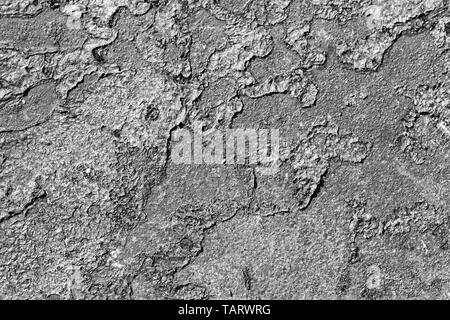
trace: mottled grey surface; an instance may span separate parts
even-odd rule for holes
[[[0,0],[0,299],[444,299],[450,298],[449,212],[450,206],[450,8],[447,0]],[[263,175],[252,165],[177,165],[170,161],[174,133],[201,120],[208,129],[247,128],[280,130],[282,156],[276,175]]]

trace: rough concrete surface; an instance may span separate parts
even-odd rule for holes
[[[450,299],[450,148],[450,2],[446,0],[0,0],[0,299]],[[176,163],[171,160],[180,132],[193,131],[201,120],[201,131],[220,132],[232,129],[279,130],[279,156],[270,168],[247,160],[243,163]],[[205,146],[213,141],[205,135]]]

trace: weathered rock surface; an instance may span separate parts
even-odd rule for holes
[[[324,299],[450,298],[449,223],[450,168],[449,163],[450,123],[450,10],[448,0],[307,0],[199,1],[191,0],[5,0],[0,5],[0,299]],[[268,166],[253,162],[175,164],[171,158],[178,132],[195,132],[198,122],[207,133],[237,129],[279,130],[279,158]],[[207,137],[197,147],[212,143]],[[275,151],[273,141],[265,147]]]

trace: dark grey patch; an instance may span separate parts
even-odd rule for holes
[[[26,93],[25,97],[7,102],[0,106],[0,132],[9,131],[18,131],[26,129],[44,122],[50,115],[59,102],[59,99],[56,92],[56,85],[52,82],[48,82],[32,88]]]

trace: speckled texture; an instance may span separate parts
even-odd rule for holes
[[[33,0],[2,0],[0,4],[0,299],[450,299],[449,215],[450,175],[450,8],[447,0]],[[263,174],[255,164],[174,164],[170,158],[179,130],[193,129],[200,120],[206,130],[249,129],[278,129],[280,133],[280,157],[273,175]]]

